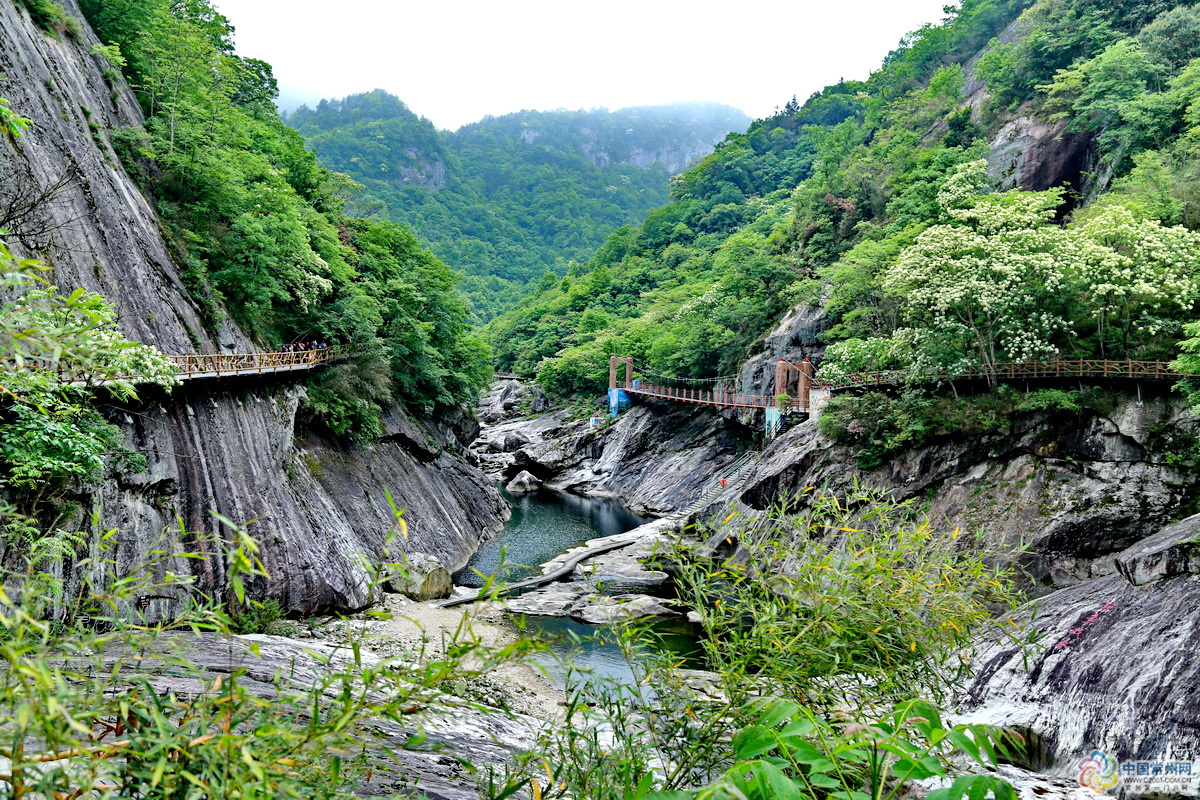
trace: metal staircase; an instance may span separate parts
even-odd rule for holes
[[[720,475],[714,476],[705,486],[698,498],[686,507],[668,516],[667,519],[674,521],[681,521],[696,513],[709,505],[724,493],[739,491],[754,468],[760,456],[759,451],[750,451],[737,459]],[[720,483],[725,479],[726,485]]]

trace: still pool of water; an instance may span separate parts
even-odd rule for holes
[[[512,508],[512,516],[503,531],[483,545],[470,562],[453,576],[456,586],[482,586],[484,577],[495,573],[498,580],[508,583],[539,573],[541,564],[586,541],[622,533],[649,521],[611,500],[583,497],[544,489],[533,493],[512,495],[501,489]],[[550,652],[536,658],[552,681],[561,688],[589,677],[611,679],[627,685],[634,680],[633,670],[608,628],[556,617],[523,616],[518,621],[530,636],[548,643]],[[678,618],[655,619],[646,623],[658,641],[657,650],[670,654],[689,668],[704,668],[698,627]],[[614,582],[604,586],[609,593],[618,594],[624,591],[661,594],[662,587],[633,586]]]
[[[592,680],[611,680],[624,685],[631,685],[635,681],[634,668],[629,662],[610,629],[605,626],[595,626],[562,617],[526,616],[518,620],[530,637],[546,642],[549,646],[549,652],[535,657],[553,684],[562,689]],[[670,656],[679,666],[689,669],[707,669],[701,642],[701,627],[680,618],[662,618],[640,621],[655,643],[654,650]]]
[[[650,518],[638,516],[612,500],[584,497],[543,489],[533,493],[512,495],[501,489],[512,508],[512,516],[503,530],[494,538],[484,543],[464,568],[453,575],[455,586],[483,586],[483,576],[496,574],[497,580],[509,583],[540,572],[541,564],[590,539],[618,534],[648,522]],[[505,551],[503,569],[501,563],[501,551]]]

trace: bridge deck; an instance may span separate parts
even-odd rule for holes
[[[1176,381],[1185,376],[1171,367],[1171,362],[1156,361],[1085,359],[1058,359],[1049,361],[1012,362],[997,364],[993,370],[973,367],[954,372],[932,371],[916,375],[906,370],[868,371],[851,373],[838,381],[825,381],[818,376],[812,381],[811,389],[832,391],[850,389],[866,389],[924,383],[928,384],[959,380],[987,380],[991,381],[1076,379],[1099,380]],[[774,396],[740,394],[715,388],[709,390],[659,385],[640,380],[627,380],[620,388],[629,393],[646,397],[719,407],[761,410],[778,407]],[[798,396],[791,397],[781,411],[808,411],[811,397],[802,389]]]
[[[354,355],[353,349],[347,346],[336,346],[327,348],[301,351],[222,354],[192,354],[166,357],[175,366],[179,381],[188,381],[247,375],[257,375],[310,370]],[[54,372],[62,382],[77,385],[103,385],[112,381],[95,381],[92,375],[74,371],[69,363],[42,359],[26,359],[19,365],[7,365],[8,369],[44,370]],[[122,375],[112,380],[139,382],[143,376],[133,375]]]

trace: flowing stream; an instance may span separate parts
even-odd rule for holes
[[[649,521],[609,499],[584,497],[543,489],[533,493],[514,496],[501,489],[512,508],[512,516],[503,531],[487,542],[453,578],[457,586],[482,586],[487,575],[496,574],[499,580],[510,582],[539,573],[541,564],[588,540],[622,533]],[[559,687],[584,675],[612,678],[628,684],[633,678],[632,670],[622,651],[604,626],[594,626],[564,617],[525,616],[518,619],[528,633],[550,644],[551,654],[539,661]],[[703,668],[698,627],[676,617],[651,620],[649,624],[662,649],[683,660],[686,666]],[[606,585],[607,593],[635,592],[662,595],[664,586]]]

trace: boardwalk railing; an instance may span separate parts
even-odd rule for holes
[[[190,354],[167,357],[176,368],[178,380],[182,381],[252,374],[267,374],[311,369],[353,355],[354,348],[344,345],[287,352],[267,352],[224,354]],[[93,374],[76,369],[68,362],[43,359],[24,359],[21,364],[4,364],[3,369],[40,370],[53,372],[64,383],[96,385],[105,381],[96,381]],[[115,379],[137,383],[144,376],[136,375],[118,375]]]
[[[180,380],[186,380],[246,374],[261,374],[310,369],[351,355],[351,347],[343,345],[301,351],[228,354],[193,354],[168,357],[176,367]]]
[[[775,398],[763,395],[750,395],[725,392],[718,389],[706,390],[657,385],[635,379],[626,391],[643,396],[723,407],[761,409],[775,406]],[[792,404],[798,404],[800,398],[794,398]]]
[[[1048,361],[1011,362],[998,364],[994,370],[972,367],[957,371],[931,371],[915,374],[908,370],[867,371],[850,373],[835,381],[826,381],[818,374],[812,382],[812,389],[832,390],[889,386],[919,383],[935,383],[954,380],[1007,380],[1073,378],[1092,379],[1177,380],[1184,377],[1167,362],[1159,361],[1079,359],[1057,359]],[[807,411],[811,403],[811,395],[802,388],[795,397],[789,396],[782,406],[777,405],[776,398],[768,395],[743,394],[724,391],[720,388],[700,389],[655,384],[640,380],[625,381],[622,388],[629,393],[649,397],[722,407],[754,409],[780,408],[785,411]]]
[[[819,374],[814,385],[831,389],[897,385],[911,383],[932,383],[949,380],[1000,380],[1078,378],[1093,378],[1155,380],[1177,380],[1184,376],[1170,367],[1170,362],[1156,361],[1081,359],[1056,359],[1048,361],[1009,362],[999,364],[991,371],[978,367],[971,367],[956,371],[929,371],[915,375],[907,370],[870,371],[849,373],[839,381],[823,381]]]

